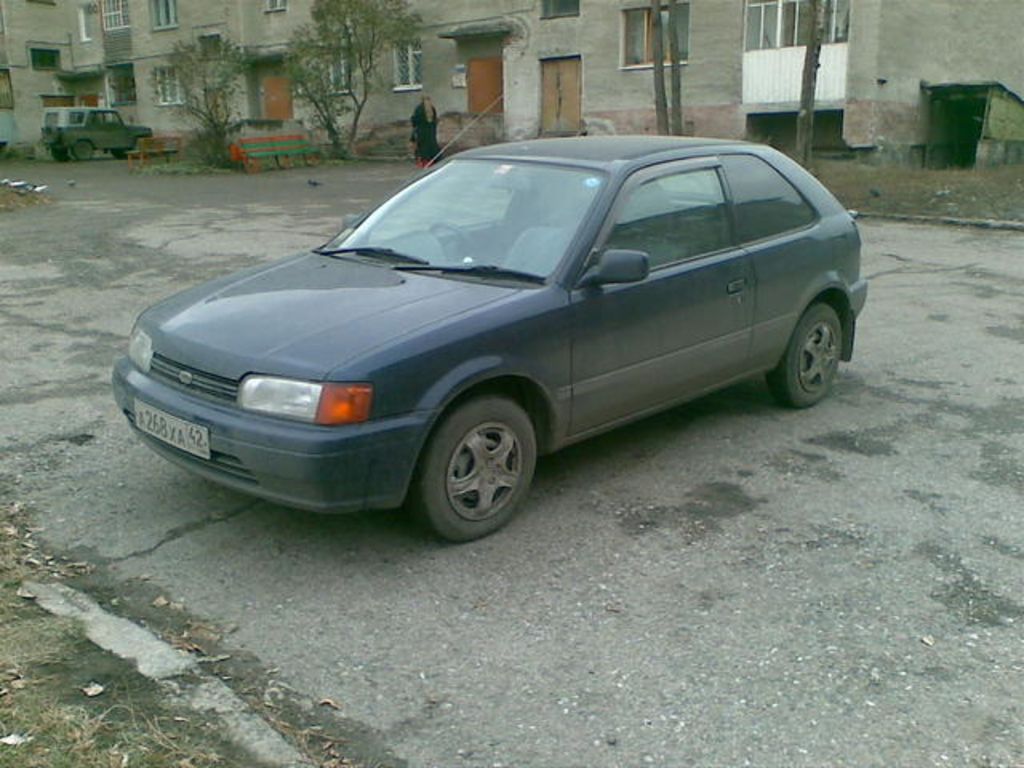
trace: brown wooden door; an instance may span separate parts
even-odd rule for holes
[[[542,116],[541,127],[542,133],[555,135],[578,134],[581,127],[581,59],[577,57],[542,60]]]
[[[281,120],[289,120],[293,118],[293,107],[290,78],[275,76],[269,76],[264,78],[262,82],[263,98],[263,115],[264,119]]]
[[[470,59],[468,63],[468,109],[470,113],[478,114],[483,113],[499,114],[503,113],[503,62],[501,57]]]

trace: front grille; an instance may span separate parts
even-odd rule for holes
[[[153,354],[150,371],[153,376],[184,390],[219,400],[235,402],[238,389],[237,381],[198,370],[171,360],[158,354]]]

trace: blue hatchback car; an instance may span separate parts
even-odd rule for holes
[[[809,407],[827,395],[840,362],[852,357],[856,321],[868,289],[860,274],[860,238],[852,217],[821,184],[792,161],[770,148],[745,143],[658,137],[586,137],[505,144],[464,152],[411,183],[321,248],[192,288],[143,312],[132,332],[129,351],[112,373],[116,402],[148,446],[177,464],[227,486],[286,505],[318,511],[348,511],[409,505],[442,537],[460,542],[488,534],[507,522],[528,493],[537,456],[760,373],[781,403]]]

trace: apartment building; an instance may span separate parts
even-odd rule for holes
[[[651,4],[645,0],[410,0],[423,21],[420,43],[394,51],[363,122],[368,130],[403,126],[422,93],[429,93],[445,118],[441,140],[450,139],[472,123],[476,140],[514,139],[546,135],[651,132],[654,126]],[[1024,1],[1010,0],[829,0],[817,95],[818,145],[922,164],[1024,161],[1024,45]],[[184,129],[174,107],[181,93],[165,57],[178,40],[210,41],[229,36],[252,55],[241,112],[256,126],[310,120],[293,98],[282,63],[287,40],[296,27],[309,21],[312,0],[0,0],[0,142],[31,143],[38,139],[41,109],[54,104],[116,105],[126,118],[165,131]],[[693,134],[767,140],[785,147],[792,140],[809,19],[805,0],[691,0],[682,3],[679,24],[685,131]]]

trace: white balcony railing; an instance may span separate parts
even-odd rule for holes
[[[743,60],[743,104],[799,103],[803,67],[806,47],[798,46],[745,52]],[[822,45],[815,100],[825,102],[843,101],[846,97],[848,43]]]

